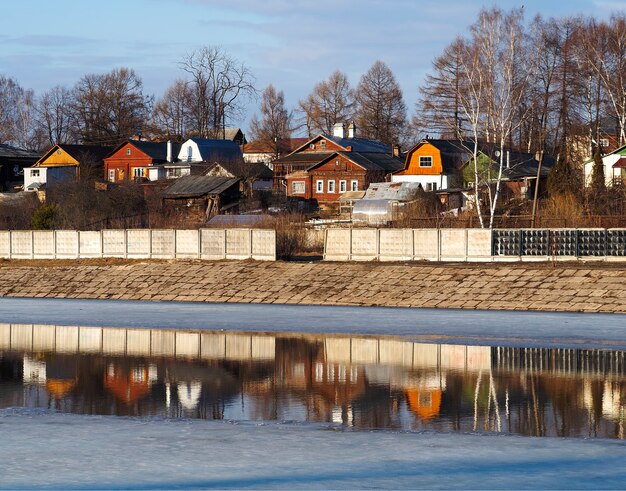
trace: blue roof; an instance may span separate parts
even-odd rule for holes
[[[190,140],[196,143],[203,161],[211,163],[218,162],[235,162],[243,159],[242,153],[239,145],[233,141],[216,139],[192,138]]]

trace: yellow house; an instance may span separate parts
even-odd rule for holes
[[[114,148],[108,146],[57,144],[52,147],[31,167],[24,169],[24,190],[40,190],[46,185],[74,179],[81,175],[98,177],[102,174],[103,160]]]

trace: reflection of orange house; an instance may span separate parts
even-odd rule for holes
[[[132,404],[150,392],[150,385],[148,368],[142,366],[138,367],[134,367],[130,370],[110,365],[104,377],[104,387],[108,390],[120,401],[126,404]]]
[[[46,382],[46,388],[49,394],[51,394],[56,399],[61,399],[71,391],[76,385],[76,379],[48,379]]]
[[[409,407],[420,419],[426,421],[434,418],[438,416],[440,411],[442,395],[441,389],[410,388],[406,390],[406,395]]]

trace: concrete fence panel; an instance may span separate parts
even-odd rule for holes
[[[96,353],[100,353],[102,350],[102,343],[103,329],[99,327],[80,327],[79,332],[79,352]]]
[[[413,344],[414,343],[389,339],[379,339],[379,360],[381,364],[392,365],[399,365],[407,367],[412,367],[413,361]]]
[[[222,359],[225,357],[226,343],[226,335],[218,333],[201,333],[201,343],[200,356],[204,359]]]
[[[437,261],[439,258],[439,231],[436,229],[413,229],[413,240],[414,248],[413,255],[415,260],[426,260]]]
[[[0,231],[0,258],[9,259],[11,254],[11,235],[9,231]]]
[[[11,345],[12,349],[19,350],[27,351],[28,352],[32,351],[33,337],[33,324],[13,324],[11,330]]]
[[[404,261],[413,259],[413,231],[410,229],[379,229],[379,261]]]
[[[265,260],[276,261],[276,230],[252,229],[252,245],[251,258],[257,260]]]
[[[124,354],[126,351],[126,329],[118,328],[108,328],[103,330],[102,345],[102,352],[108,354]]]
[[[31,259],[33,256],[33,236],[32,231],[11,231],[11,258],[22,259]]]
[[[226,259],[249,259],[252,253],[251,240],[251,229],[226,229]]]
[[[79,349],[79,326],[56,326],[55,341],[56,352],[63,353],[77,353]]]
[[[11,347],[11,324],[5,323],[0,323],[0,349],[5,350],[3,349],[9,350]]]
[[[51,325],[35,324],[33,326],[33,351],[54,351],[55,347],[55,326]]]
[[[226,258],[226,229],[200,229],[200,255],[201,259],[212,260],[221,260]]]
[[[378,351],[378,339],[358,338],[352,338],[351,343],[351,357],[353,363],[377,364],[379,360]]]
[[[489,229],[467,229],[467,257],[469,261],[490,261],[492,257],[492,231]]]
[[[199,259],[200,255],[200,232],[197,230],[176,230],[175,237],[175,258]]]
[[[175,332],[171,331],[165,331],[156,329],[150,331],[151,356],[162,356],[171,357],[175,356],[176,349],[175,347],[176,343]]]
[[[326,230],[324,250],[324,259],[332,261],[346,261],[350,259],[351,253],[351,239],[352,229],[336,229],[332,228]]]
[[[607,260],[623,260],[626,255],[626,229],[607,229]],[[1,242],[1,236],[0,238],[0,244]]]
[[[147,329],[130,329],[126,331],[126,353],[129,355],[150,356],[151,352],[151,331]]]
[[[251,336],[251,355],[253,359],[258,360],[271,360],[275,359],[276,353],[275,342],[275,338],[272,336]]]
[[[78,240],[79,244],[79,258],[88,258],[101,257],[103,256],[102,245],[102,233],[98,231],[79,231],[79,236]]]
[[[351,259],[358,261],[369,261],[378,259],[378,245],[379,233],[377,229],[360,229],[352,229],[351,238]]]
[[[176,332],[175,341],[176,353],[176,357],[187,358],[198,358],[200,354],[200,333],[184,332]]]
[[[38,259],[55,259],[55,231],[34,230],[33,233],[33,258]]]
[[[328,362],[337,363],[351,363],[351,345],[352,343],[350,338],[331,337],[324,340],[325,352],[325,358]]]
[[[151,230],[147,229],[126,230],[127,241],[126,244],[126,254],[128,258],[150,258],[151,254]]]
[[[467,229],[440,229],[440,260],[463,261],[467,259]]]
[[[225,340],[225,359],[236,360],[246,360],[250,359],[252,350],[252,341],[250,335],[232,334],[227,334]]]
[[[56,233],[56,257],[63,259],[74,259],[79,257],[79,235],[77,231],[69,230],[58,230]]]
[[[157,259],[171,259],[175,257],[175,230],[151,230],[151,257]]]
[[[104,230],[101,232],[102,238],[103,256],[108,257],[126,257],[126,230]]]

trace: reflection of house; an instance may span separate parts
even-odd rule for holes
[[[35,164],[40,157],[38,153],[33,152],[13,147],[5,144],[0,144],[0,192],[8,191],[24,184],[24,169]]]
[[[104,387],[115,396],[117,400],[126,404],[132,404],[150,393],[152,383],[156,378],[155,369],[145,365],[141,365],[130,367],[124,367],[110,363],[104,376]]]
[[[182,177],[174,181],[172,185],[165,189],[162,195],[164,208],[166,212],[184,216],[188,221],[196,223],[204,223],[213,216],[220,213],[236,211],[240,199],[239,180],[227,177],[205,176],[195,176],[191,175]]]
[[[74,179],[79,176],[88,177],[94,177],[100,176],[104,158],[112,149],[111,147],[94,145],[71,145],[61,144],[52,146],[32,167],[24,169],[24,190],[36,190],[45,186]]]
[[[274,161],[274,176],[276,185],[286,185],[286,194],[291,197],[314,201],[320,204],[337,204],[341,195],[346,192],[364,190],[370,183],[386,181],[391,173],[402,168],[404,162],[400,157],[398,148],[393,149],[382,142],[356,137],[354,125],[350,125],[348,135],[344,136],[343,124],[335,125],[333,136],[319,135],[311,139],[305,144],[287,156]]]

